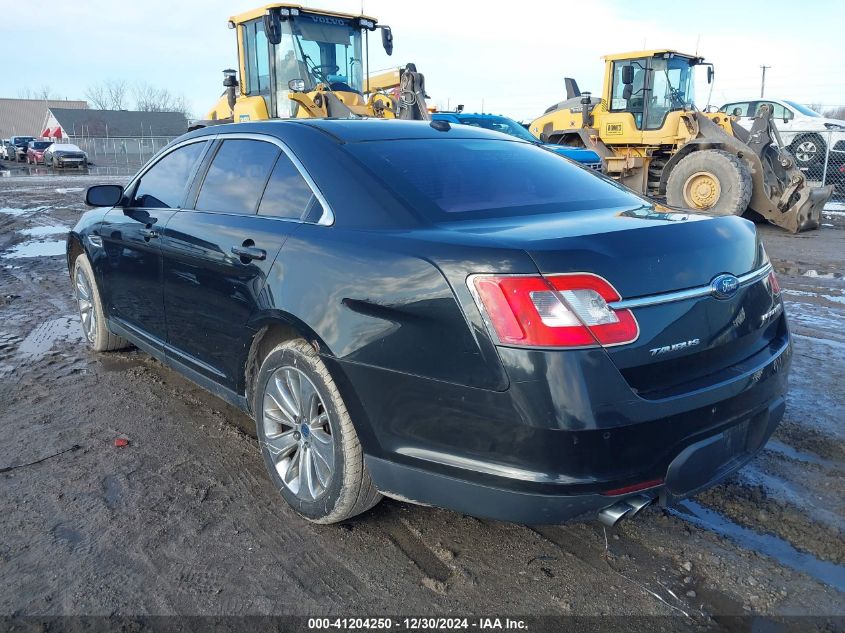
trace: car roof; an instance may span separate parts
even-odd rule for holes
[[[507,139],[518,141],[512,137],[507,137],[497,132],[470,126],[458,125],[445,130],[435,128],[428,121],[410,121],[394,119],[315,119],[275,120],[235,123],[207,127],[192,133],[197,136],[232,133],[260,133],[272,135],[283,135],[286,126],[307,127],[333,138],[339,143],[349,143],[384,140],[461,138],[470,139]]]

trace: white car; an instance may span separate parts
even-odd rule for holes
[[[767,104],[772,108],[772,118],[787,148],[793,155],[799,168],[808,168],[824,162],[826,153],[830,144],[830,162],[837,165],[845,161],[845,121],[827,118],[805,106],[792,101],[773,99],[755,99],[746,101],[727,103],[718,110],[739,117],[738,124],[749,130],[760,105]]]
[[[55,169],[70,167],[85,168],[88,164],[88,158],[86,153],[80,149],[77,145],[69,143],[53,143],[44,153],[44,164]]]

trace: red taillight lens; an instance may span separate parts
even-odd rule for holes
[[[549,276],[510,276],[476,275],[471,278],[470,285],[489,323],[502,344],[534,347],[567,347],[597,345],[617,345],[632,342],[638,337],[639,331],[636,321],[630,310],[614,310],[607,305],[622,298],[604,278],[584,273]]]
[[[772,293],[776,296],[780,295],[781,291],[777,278],[773,269],[769,274],[768,278],[770,287],[772,291]]]

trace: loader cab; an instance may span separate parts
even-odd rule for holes
[[[385,48],[392,48],[392,37],[389,27],[376,26],[376,20],[368,17],[313,10],[293,5],[273,5],[230,18],[229,26],[237,30],[239,60],[240,94],[234,109],[233,121],[273,118],[287,118],[296,116],[297,104],[289,98],[292,84],[299,91],[309,92],[321,86],[342,97],[344,102],[354,104],[363,103],[364,79],[367,69],[367,47],[369,32],[381,29]]]
[[[630,135],[642,139],[640,132],[663,130],[670,112],[694,109],[694,68],[703,62],[702,58],[680,54],[673,51],[645,51],[634,55],[617,55],[606,57],[606,68],[604,101],[607,105],[607,115],[603,117],[603,133],[611,143],[614,136],[626,137],[624,142],[631,142]]]

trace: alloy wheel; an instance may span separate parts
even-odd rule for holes
[[[82,323],[83,330],[89,342],[94,342],[96,330],[96,311],[94,307],[92,289],[87,277],[82,269],[78,269],[76,273],[76,296]]]
[[[284,485],[298,498],[311,502],[321,497],[330,485],[335,470],[334,442],[331,421],[322,398],[311,380],[300,369],[285,366],[277,369],[269,379],[265,388],[263,402],[263,444],[269,452],[276,470]]]
[[[795,156],[796,160],[802,163],[807,163],[813,160],[818,152],[818,148],[815,142],[811,140],[804,140],[795,148]]]

